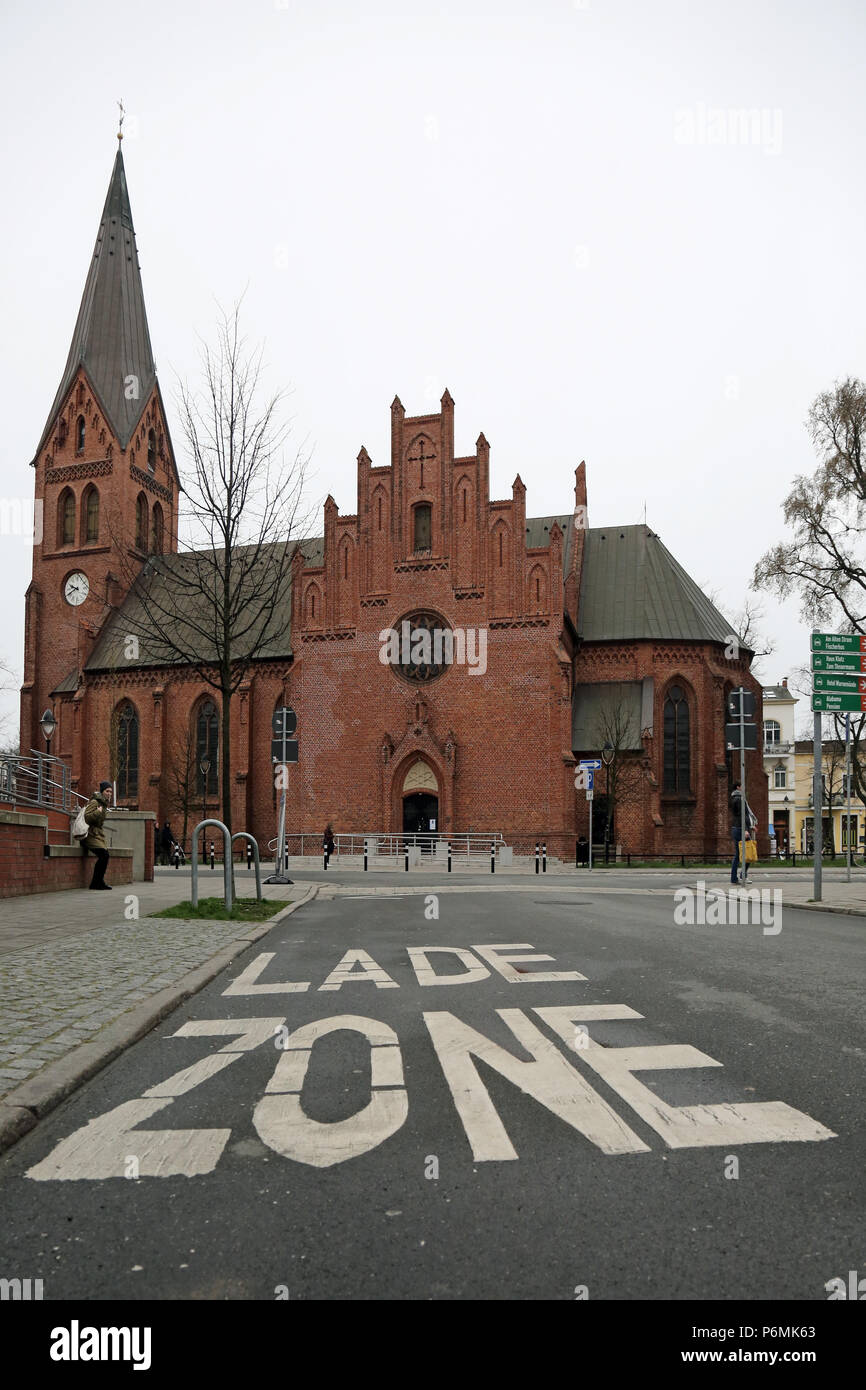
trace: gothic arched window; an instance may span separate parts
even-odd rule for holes
[[[161,505],[156,503],[153,509],[152,516],[151,549],[154,553],[161,554],[163,550],[164,527],[163,512]]]
[[[157,448],[155,431],[151,428],[148,433],[147,448],[147,465],[148,469],[151,473],[155,472]]]
[[[130,701],[126,701],[116,710],[114,722],[113,774],[116,781],[118,798],[126,800],[136,799],[138,795],[139,763],[139,721],[136,709]]]
[[[683,688],[676,684],[670,687],[664,704],[663,721],[663,792],[685,794],[690,791],[690,731],[689,708]]]
[[[76,497],[70,488],[66,488],[61,495],[58,506],[58,539],[60,545],[74,544],[75,538]]]
[[[136,519],[135,544],[137,549],[143,551],[147,550],[148,528],[148,508],[146,498],[142,492],[138,497],[136,503]]]
[[[85,420],[83,415],[78,415],[76,425],[76,452],[80,453],[84,451],[85,445]]]
[[[217,796],[219,787],[219,713],[216,706],[212,700],[207,700],[199,707],[196,719],[196,777],[199,796]],[[209,765],[205,773],[202,769],[202,764],[206,760]]]
[[[99,538],[99,492],[95,486],[91,486],[85,495],[83,510],[84,514],[84,541],[89,542],[96,542]]]
[[[428,503],[419,503],[414,510],[414,543],[413,548],[415,552],[430,550],[432,545],[432,506]]]

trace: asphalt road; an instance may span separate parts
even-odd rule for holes
[[[866,1268],[864,1101],[863,918],[790,911],[773,934],[757,924],[678,925],[670,895],[571,888],[515,891],[455,884],[437,897],[326,897],[295,913],[141,1041],[64,1103],[0,1160],[0,1275],[43,1279],[45,1299],[574,1299],[584,1288],[591,1299],[827,1299],[826,1282]],[[354,1024],[314,1037],[296,1029],[349,1015]],[[410,959],[407,947],[460,947],[466,954]],[[421,984],[425,966],[437,974],[468,972],[464,982]],[[520,944],[555,960],[507,963]],[[592,1005],[619,1017],[581,1020],[574,1011]],[[348,950],[373,958],[343,962],[352,979],[332,974]],[[537,973],[576,972],[586,979],[538,980]]]

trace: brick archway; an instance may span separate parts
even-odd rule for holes
[[[383,790],[382,801],[385,823],[382,829],[394,833],[404,833],[404,797],[417,792],[427,792],[438,800],[437,833],[445,833],[453,829],[453,750],[450,758],[439,751],[426,731],[421,736],[408,736],[383,767]]]

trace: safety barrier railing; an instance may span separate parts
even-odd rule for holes
[[[88,799],[73,790],[71,784],[71,769],[59,758],[32,750],[29,756],[13,755],[0,758],[0,801],[14,805],[57,810],[71,817],[75,816]]]

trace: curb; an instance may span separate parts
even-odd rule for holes
[[[0,1100],[0,1154],[9,1148],[61,1102],[133,1044],[150,1032],[159,1022],[218,975],[230,962],[250,945],[265,936],[283,920],[316,897],[320,884],[312,884],[303,898],[288,905],[272,918],[241,936],[183,977],[107,1025],[94,1039],[81,1044],[65,1056],[51,1063]]]
[[[866,904],[862,907],[845,907],[828,905],[809,901],[802,902],[791,902],[783,904],[785,909],[791,908],[816,912],[832,913],[846,915],[857,915],[866,916]]]

